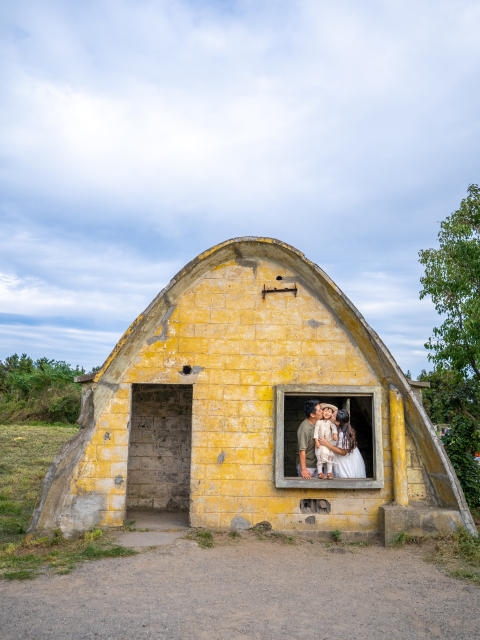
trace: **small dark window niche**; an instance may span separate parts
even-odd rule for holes
[[[331,506],[330,502],[324,499],[302,499],[300,502],[300,509],[301,513],[308,514],[329,514],[331,510]]]

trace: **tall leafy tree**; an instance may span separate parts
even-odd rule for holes
[[[468,187],[468,195],[461,203],[460,208],[443,221],[438,235],[439,248],[420,251],[420,262],[425,268],[425,274],[421,279],[422,289],[420,299],[430,295],[437,311],[445,316],[443,324],[433,330],[433,336],[425,346],[430,350],[429,359],[438,365],[462,372],[467,377],[474,375],[480,380],[480,190],[478,185],[473,184]]]
[[[476,510],[480,509],[480,469],[475,459],[475,453],[480,451],[480,218],[480,188],[473,183],[468,189],[468,195],[461,203],[460,208],[443,221],[438,236],[439,248],[420,251],[420,262],[425,268],[425,275],[421,278],[422,290],[419,298],[431,296],[437,311],[446,318],[441,326],[433,329],[433,335],[424,346],[430,351],[428,359],[435,364],[435,370],[429,374],[422,372],[422,379],[431,381],[432,389],[423,391],[425,408],[434,422],[448,422],[451,428],[443,440],[470,507]]]

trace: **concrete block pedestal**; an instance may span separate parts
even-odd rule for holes
[[[393,504],[379,506],[379,527],[380,539],[385,546],[390,545],[397,535],[403,531],[410,535],[424,536],[439,533],[453,533],[463,525],[460,512],[452,509],[435,507],[419,506],[403,506]]]

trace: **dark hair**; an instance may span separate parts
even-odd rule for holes
[[[304,411],[308,419],[311,415],[316,413],[316,406],[320,404],[320,401],[315,399],[310,399],[305,402],[304,407]]]
[[[347,451],[347,455],[348,454],[354,451],[357,446],[356,435],[355,431],[350,424],[350,417],[348,411],[341,409],[337,411],[336,420],[340,423],[339,427],[339,431],[343,434],[342,448]]]

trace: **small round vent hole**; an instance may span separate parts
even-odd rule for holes
[[[282,276],[278,276],[277,275],[276,280],[279,281],[283,280],[283,277]]]
[[[189,365],[185,365],[182,370],[184,375],[190,375],[192,372],[192,367]]]

